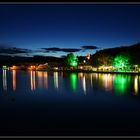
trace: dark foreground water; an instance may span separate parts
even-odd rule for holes
[[[62,73],[55,72],[53,73],[29,71],[14,71],[0,70],[0,135],[6,135],[4,136],[12,135],[16,136],[17,135],[28,136],[26,135],[37,136],[41,135],[48,136],[103,136],[107,135],[111,136],[134,135],[140,136],[140,99],[139,95],[140,91],[139,85],[140,81],[140,76],[134,76],[128,75],[85,73]]]

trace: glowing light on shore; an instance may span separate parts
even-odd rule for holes
[[[8,69],[7,66],[4,65],[2,68],[4,70]]]
[[[9,68],[12,70],[16,70],[17,68],[18,67],[13,65],[13,66]]]
[[[36,66],[31,66],[27,69],[32,70],[36,70]]]

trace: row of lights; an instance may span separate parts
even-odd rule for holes
[[[14,65],[11,67],[3,66],[2,69],[7,69],[10,70],[8,69],[12,70],[16,70],[21,68],[19,67]],[[26,69],[32,70],[36,70],[38,68],[35,66],[30,66]]]

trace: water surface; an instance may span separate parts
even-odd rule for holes
[[[73,73],[53,72],[31,71],[15,71],[1,70],[0,73],[0,129],[0,135],[38,135],[51,136],[66,135],[70,136],[79,135],[101,136],[108,135],[140,135],[140,100],[139,96],[140,88],[139,90],[140,77],[137,75],[110,74],[90,73]]]

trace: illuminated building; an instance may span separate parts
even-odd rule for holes
[[[13,66],[9,68],[12,70],[16,70],[17,68],[17,66]]]
[[[90,60],[90,54],[87,54],[86,58],[88,59],[86,60]]]
[[[27,69],[32,70],[36,70],[36,66],[31,66]]]
[[[2,68],[3,70],[7,70],[8,68],[8,67],[4,65]]]

